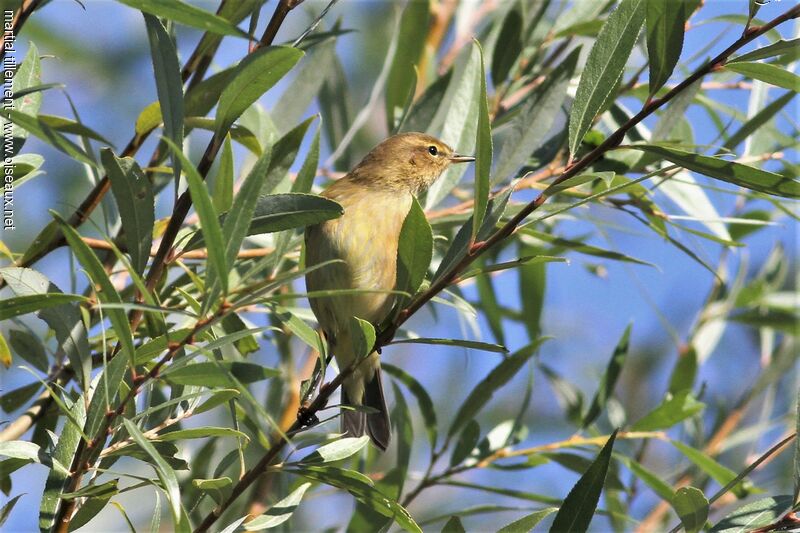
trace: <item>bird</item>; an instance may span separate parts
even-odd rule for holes
[[[351,317],[357,317],[377,326],[388,317],[395,302],[395,296],[389,292],[395,288],[397,254],[402,225],[412,205],[413,198],[425,191],[450,165],[474,161],[474,157],[458,154],[443,141],[423,133],[412,132],[393,135],[376,146],[349,172],[324,190],[321,195],[338,203],[344,208],[342,216],[305,228],[306,287],[310,292],[349,289],[366,289],[374,292],[348,293],[310,298],[310,305],[340,370],[346,369],[354,360],[354,347],[350,327]],[[341,409],[341,433],[349,437],[360,437],[367,433],[372,443],[383,452],[390,442],[391,428],[382,385],[379,354],[373,351],[342,383],[341,398],[343,405],[357,408]],[[311,267],[333,260],[338,260],[315,269]],[[358,410],[357,406],[367,406],[368,410]]]

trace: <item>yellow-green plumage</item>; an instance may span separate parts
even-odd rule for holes
[[[349,329],[350,318],[354,316],[378,325],[386,318],[394,303],[394,297],[389,292],[395,287],[397,252],[401,228],[412,203],[412,196],[424,190],[452,163],[473,160],[468,157],[458,156],[443,142],[424,134],[411,133],[393,136],[377,146],[352,171],[329,187],[323,195],[341,204],[345,212],[341,217],[306,229],[306,266],[311,266],[335,259],[344,261],[328,265],[307,273],[306,280],[308,291],[351,289],[383,291],[316,298],[311,298],[311,306],[323,330],[340,369],[346,368],[354,361]],[[369,434],[376,446],[385,449],[389,442],[390,428],[380,380],[380,365],[377,353],[372,353],[343,383],[343,403],[370,406],[379,412],[369,414],[351,410],[343,411],[343,430],[352,436]]]

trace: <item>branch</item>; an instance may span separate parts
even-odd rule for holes
[[[11,39],[11,40],[15,39],[24,24],[28,18],[41,4],[41,0],[24,0],[14,15],[11,28],[3,31],[2,36],[0,39],[0,63],[3,60],[7,52],[5,44],[7,40]]]
[[[800,16],[800,4],[764,25],[756,28],[741,37],[720,54],[700,67],[691,75],[660,98],[648,102],[637,115],[631,118],[601,144],[581,159],[565,169],[553,183],[558,184],[578,174],[608,151],[620,144],[627,132],[699,79],[723,65],[728,58],[740,48],[781,23]],[[448,274],[443,276],[417,297],[400,314],[396,322],[379,333],[373,349],[378,350],[391,342],[398,328],[411,316],[451,283],[453,279],[482,254],[495,245],[511,236],[527,217],[541,206],[548,197],[542,193],[519,212],[485,241],[473,244],[465,256]],[[233,488],[229,497],[207,515],[201,524],[195,529],[195,533],[206,532],[231,505],[267,468],[278,456],[288,443],[287,438],[281,438],[267,450],[258,463],[245,474]],[[286,434],[290,435],[308,425],[315,419],[316,413],[326,406],[329,398],[346,377],[350,375],[361,361],[357,360],[341,372],[330,382],[323,386],[311,404],[298,411],[298,418]]]

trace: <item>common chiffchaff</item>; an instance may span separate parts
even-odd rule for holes
[[[372,149],[352,171],[326,189],[322,195],[342,204],[345,212],[341,217],[307,228],[305,236],[307,268],[333,259],[343,260],[309,272],[306,276],[308,290],[366,289],[374,292],[311,298],[310,304],[326,337],[330,350],[335,356],[340,369],[346,369],[353,361],[354,351],[349,327],[350,319],[354,316],[378,325],[387,317],[394,303],[394,296],[388,292],[395,288],[397,252],[401,228],[412,204],[412,197],[427,189],[451,164],[472,161],[473,157],[457,155],[448,145],[433,137],[420,133],[405,133],[390,137]],[[373,443],[384,451],[390,441],[390,425],[381,382],[379,355],[373,351],[342,383],[342,404],[369,407],[375,411],[342,410],[342,432],[357,438],[368,433]]]

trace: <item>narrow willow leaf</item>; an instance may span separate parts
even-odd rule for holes
[[[739,144],[755,133],[787,105],[797,95],[793,92],[788,92],[770,103],[751,117],[745,122],[732,134],[724,144],[723,147],[729,150],[735,150]]]
[[[441,345],[460,347],[485,351],[499,353],[507,353],[508,349],[504,346],[496,344],[477,341],[442,338],[423,338],[414,338],[394,340],[389,344],[418,344]]]
[[[711,533],[739,533],[743,531],[750,531],[773,524],[788,510],[792,507],[793,500],[791,495],[779,495],[761,499],[740,507],[729,514],[719,522],[711,529]]]
[[[433,250],[433,236],[431,227],[422,208],[416,198],[412,198],[411,206],[402,226],[398,245],[396,278],[395,289],[414,295],[424,280],[432,258]],[[400,297],[398,301],[399,306],[404,306],[407,299]]]
[[[37,86],[41,84],[41,63],[38,49],[34,43],[30,42],[29,48],[23,60],[19,65],[12,79],[12,92],[15,96],[20,94],[27,89]],[[14,103],[14,108],[21,113],[33,117],[38,117],[43,97],[42,92],[35,92],[27,95]],[[14,124],[11,129],[11,134],[14,144],[12,152],[16,153],[22,146],[29,133],[18,124]]]
[[[601,413],[612,394],[618,378],[621,372],[629,351],[629,343],[632,324],[629,324],[626,328],[617,344],[601,380],[598,389],[586,414],[582,423],[582,427],[587,427],[593,423]]]
[[[55,524],[55,515],[62,504],[61,496],[65,490],[69,472],[63,472],[53,467],[48,474],[41,500],[39,516],[39,526],[41,530],[50,530]],[[81,440],[81,428],[67,421],[64,426],[54,450],[52,454],[53,460],[65,465],[69,468],[73,463],[78,446]],[[86,419],[86,409],[83,399],[77,399],[70,407],[71,418],[78,424],[83,424]]]
[[[45,293],[32,295],[20,296],[6,299],[0,309],[0,320],[5,320],[17,316],[37,311],[48,308],[79,301],[86,301],[86,298],[80,295],[57,293]]]
[[[77,231],[55,212],[51,212],[62,231],[69,245],[76,257],[88,274],[93,284],[100,288],[97,294],[102,303],[122,304],[122,300],[97,256],[82,240]],[[135,352],[132,334],[126,313],[121,309],[110,308],[105,310],[118,339],[124,356],[132,364],[134,360]]]
[[[448,144],[459,154],[471,154],[474,150],[478,124],[480,84],[481,75],[480,68],[480,53],[474,41],[471,47],[464,47],[454,67],[454,71],[440,105],[429,125],[427,131],[434,133],[438,132],[438,137]],[[467,170],[466,164],[451,165],[427,191],[424,207],[429,209],[441,202],[453,189]]]
[[[678,423],[698,413],[704,409],[705,405],[694,398],[689,390],[685,390],[667,399],[650,412],[632,425],[631,430],[636,431],[655,431],[669,428]]]
[[[190,364],[171,371],[166,371],[160,376],[173,384],[209,387],[219,387],[232,388],[237,384],[228,374],[243,384],[246,384],[271,378],[280,375],[280,371],[249,362],[216,361],[212,362],[203,362]]]
[[[568,84],[574,73],[580,53],[579,46],[571,52],[523,102],[518,113],[509,126],[511,130],[507,135],[502,145],[495,172],[495,179],[499,181],[513,178],[532,154],[542,147],[566,97]]]
[[[458,438],[453,449],[450,460],[450,466],[456,466],[461,464],[466,458],[470,456],[475,449],[480,439],[480,425],[473,419],[465,425]]]
[[[374,326],[369,322],[356,317],[350,317],[350,333],[352,341],[355,359],[358,360],[368,356],[372,351],[375,344],[376,334]]]
[[[206,276],[206,286],[211,287],[216,279],[219,279],[224,293],[227,293],[229,268],[226,258],[226,249],[221,228],[206,185],[198,170],[184,154],[181,148],[173,143],[170,139],[164,138],[164,141],[181,162],[186,178],[190,195],[199,219],[209,258],[209,266]]]
[[[366,446],[369,441],[369,436],[364,436],[357,438],[343,438],[322,446],[311,453],[300,459],[299,463],[308,464],[318,464],[329,463],[345,459],[357,453]]]
[[[702,491],[694,487],[681,487],[676,492],[671,502],[683,525],[686,533],[697,533],[704,527],[709,511],[709,503]]]
[[[110,149],[104,148],[101,152],[101,161],[109,178],[111,186],[118,208],[122,225],[125,231],[127,250],[131,257],[132,266],[137,273],[142,274],[147,263],[152,245],[152,238],[154,222],[154,195],[151,183],[133,158],[117,158]]]
[[[317,127],[305,159],[298,173],[292,186],[291,192],[296,193],[310,193],[312,188],[314,179],[316,176],[319,160],[320,142],[320,135],[321,127]]]
[[[419,63],[425,48],[431,9],[430,0],[420,0],[407,3],[400,20],[398,41],[401,45],[396,47],[387,79],[385,95],[386,113],[389,132],[394,130],[396,110],[402,109],[409,93],[413,90],[414,66]]]
[[[637,39],[645,18],[645,0],[623,0],[605,22],[589,55],[578,86],[569,121],[569,148],[571,156],[575,155],[582,140],[595,118],[604,108],[607,101],[622,75],[629,56]]]
[[[39,370],[46,373],[48,371],[49,363],[47,354],[43,345],[39,338],[24,330],[11,330],[9,333],[9,342],[11,347],[17,355]]]
[[[173,521],[173,526],[177,528],[181,520],[182,514],[180,496],[180,489],[177,477],[174,471],[153,445],[142,433],[134,423],[123,417],[123,422],[126,430],[135,443],[143,449],[150,457],[153,460],[157,475],[162,484],[172,511]]]
[[[4,335],[0,331],[0,362],[6,369],[10,367],[12,363],[12,356],[11,351],[7,342]]]
[[[742,62],[746,62],[778,56],[788,56],[792,59],[797,59],[800,55],[800,38],[788,40],[780,40],[771,44],[736,57],[728,61],[727,64]]]
[[[143,14],[146,25],[150,47],[160,111],[164,126],[164,134],[178,146],[182,146],[184,134],[184,106],[183,83],[181,77],[181,69],[176,49],[175,44],[166,29],[158,18],[145,12]],[[177,158],[173,153],[172,158],[175,183],[178,183],[180,176],[180,165]]]
[[[234,181],[234,175],[235,171],[231,135],[227,134],[221,151],[219,167],[214,182],[214,191],[212,197],[212,202],[216,211],[222,213],[227,212],[231,207],[233,201]]]
[[[725,65],[725,69],[731,71],[741,74],[749,78],[760,80],[764,82],[796,92],[800,92],[800,76],[783,68],[768,63],[746,62],[736,62]]]
[[[276,188],[286,177],[289,169],[294,162],[310,125],[314,121],[316,117],[312,116],[303,121],[277,140],[272,147],[272,156],[268,170],[261,191],[262,196],[272,193]]]
[[[247,56],[237,67],[232,77],[220,95],[217,111],[215,132],[218,136],[227,131],[245,110],[281,79],[303,56],[303,52],[295,48],[278,46],[271,46],[262,48]]]
[[[649,63],[649,85],[650,95],[654,95],[664,84],[669,78],[677,63],[682,51],[683,46],[685,22],[691,13],[690,9],[689,0],[646,0],[646,19],[647,47]]]
[[[724,466],[703,452],[681,442],[677,441],[671,441],[671,444],[677,448],[683,455],[717,482],[721,486],[725,486],[736,478],[738,474]],[[747,496],[752,488],[752,482],[745,480],[736,485],[730,490],[739,498],[743,498]]]
[[[247,235],[271,233],[315,224],[341,216],[343,212],[341,205],[331,200],[317,195],[296,193],[284,193],[259,196],[257,197],[255,210],[249,227],[247,231]],[[197,233],[186,246],[184,250],[191,250],[207,245],[203,233]],[[220,219],[224,222],[227,216],[223,215]]]
[[[437,440],[437,423],[436,414],[433,402],[430,396],[421,383],[408,373],[398,367],[384,362],[381,367],[385,372],[404,384],[413,395],[416,398],[429,439],[432,448],[435,447]]]
[[[539,339],[510,355],[494,368],[484,379],[480,381],[461,405],[448,431],[448,437],[452,437],[462,429],[469,421],[474,419],[477,414],[491,399],[495,392],[513,378],[516,374],[537,351],[539,347],[546,339]]]
[[[7,501],[0,510],[0,527],[2,527],[7,520],[16,504],[22,496],[26,494],[20,494]]]
[[[566,531],[586,531],[591,522],[605,482],[609,467],[614,443],[618,432],[615,431],[590,466],[570,491],[559,509],[550,529],[551,533]]]
[[[457,516],[451,516],[448,520],[444,525],[440,533],[467,533],[459,517]]]
[[[630,148],[636,149],[655,154],[687,169],[730,183],[757,191],[773,195],[791,198],[800,198],[800,181],[768,171],[724,159],[692,153],[670,147],[654,145],[631,145]]]
[[[529,340],[538,338],[541,332],[541,318],[544,305],[544,298],[547,285],[546,281],[547,275],[546,265],[539,263],[531,263],[520,267],[519,272],[518,288],[520,297],[524,325],[527,331]],[[519,247],[519,255],[524,256],[537,256],[542,250],[520,242]]]
[[[328,38],[307,52],[306,56],[300,61],[296,74],[279,98],[270,112],[271,117],[282,135],[289,126],[298,122],[302,119],[304,114],[316,97],[328,76],[333,71],[337,38]]]
[[[642,480],[653,492],[666,502],[671,502],[674,494],[672,488],[669,484],[662,480],[660,476],[644,467],[642,464],[622,454],[615,454],[615,458],[625,464],[635,476]]]
[[[263,514],[254,518],[243,526],[246,531],[258,531],[270,528],[275,527],[289,520],[292,515],[301,501],[305,493],[312,484],[307,482],[302,484],[290,493],[288,496],[271,506],[269,510]]]
[[[491,66],[491,76],[494,87],[497,87],[505,81],[514,65],[521,54],[523,45],[522,36],[523,26],[524,22],[519,8],[516,5],[507,11],[496,41],[501,44],[495,47],[492,55]]]
[[[82,148],[48,125],[37,117],[30,116],[20,111],[12,109],[4,109],[2,112],[2,118],[9,120],[23,130],[35,136],[47,144],[64,153],[77,161],[96,168],[97,164]]]
[[[166,1],[162,0],[119,0],[124,4],[152,15],[174,21],[180,24],[222,35],[226,35],[246,38],[248,35],[223,18],[179,0]]]
[[[513,522],[499,529],[497,533],[526,533],[530,531],[542,520],[559,509],[555,507],[549,507],[535,512]]]
[[[384,516],[394,519],[401,528],[407,531],[418,533],[423,532],[405,508],[392,499],[377,490],[370,479],[357,472],[329,466],[305,466],[301,468],[286,468],[287,472],[294,473],[308,479],[346,490],[352,494],[359,502],[363,503]]]
[[[36,116],[40,123],[60,132],[69,134],[73,134],[99,141],[110,146],[114,144],[106,138],[84,124],[80,122],[63,117],[44,114],[41,113]]]
[[[205,427],[177,430],[164,433],[158,435],[153,439],[164,442],[169,442],[187,439],[193,439],[213,437],[231,437],[241,439],[246,443],[251,439],[244,433],[231,428],[221,427],[213,427],[207,426]]]
[[[471,241],[475,241],[486,214],[489,197],[491,180],[490,175],[492,163],[492,139],[491,120],[489,112],[483,51],[478,41],[475,41],[480,57],[480,87],[478,109],[478,124],[476,136],[476,154],[474,194],[475,198]]]

